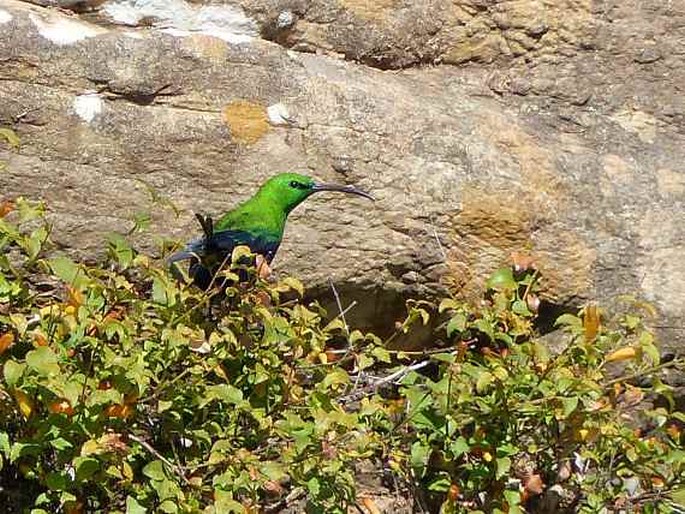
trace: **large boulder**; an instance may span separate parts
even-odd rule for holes
[[[433,1],[240,0],[227,5],[180,1],[37,2],[79,9],[80,15],[13,0],[0,0],[0,124],[12,127],[22,139],[19,152],[0,146],[2,196],[25,195],[47,199],[61,245],[86,257],[96,253],[106,232],[128,230],[137,211],[152,210],[155,231],[183,239],[199,232],[191,212],[220,213],[246,197],[268,176],[279,171],[303,171],[325,180],[354,183],[376,194],[378,202],[321,194],[294,212],[275,267],[303,277],[318,294],[327,294],[329,277],[336,283],[344,301],[363,300],[353,313],[368,324],[396,316],[406,296],[430,296],[449,289],[468,296],[475,294],[486,275],[506,262],[511,251],[531,251],[544,275],[548,303],[570,309],[592,298],[604,302],[626,292],[643,297],[658,306],[667,343],[681,339],[685,308],[685,182],[684,99],[679,92],[685,73],[676,32],[685,19],[674,3],[630,1],[603,7],[588,1],[495,0]],[[177,216],[162,197],[182,209]]]

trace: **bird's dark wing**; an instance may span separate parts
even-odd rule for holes
[[[203,229],[212,228],[211,236],[194,239],[188,243],[184,249],[174,254],[166,260],[170,264],[183,260],[194,259],[206,260],[204,258],[223,259],[232,252],[236,246],[244,245],[249,247],[253,253],[263,254],[268,263],[272,260],[280,244],[280,240],[239,230],[224,230],[214,232],[209,219],[209,224],[204,217],[202,223]]]
[[[273,258],[280,244],[280,240],[275,239],[262,235],[257,235],[246,231],[228,230],[214,232],[210,238],[205,238],[205,250],[206,254],[212,254],[216,253],[223,256],[231,253],[236,246],[244,245],[249,247],[253,253],[263,255],[269,263]]]

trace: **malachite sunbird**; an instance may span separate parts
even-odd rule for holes
[[[307,176],[293,173],[282,173],[271,178],[264,183],[253,197],[226,213],[214,224],[211,219],[197,215],[204,232],[203,236],[190,241],[183,250],[172,255],[168,260],[169,265],[182,260],[190,260],[189,274],[197,286],[203,289],[210,287],[213,277],[222,265],[229,260],[234,247],[245,245],[255,254],[262,255],[268,264],[273,259],[281,243],[287,218],[292,210],[314,193],[324,191],[334,191],[357,195],[374,200],[370,194],[350,185],[320,183]]]

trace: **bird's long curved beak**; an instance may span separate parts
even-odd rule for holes
[[[370,194],[354,186],[350,185],[345,185],[322,183],[315,183],[312,187],[312,191],[316,192],[325,191],[330,191],[341,192],[349,194],[352,194],[364,197],[375,202],[375,198]]]

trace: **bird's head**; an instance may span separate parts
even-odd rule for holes
[[[374,200],[373,196],[351,185],[343,185],[317,182],[310,177],[304,175],[293,173],[283,173],[275,176],[270,179],[264,184],[260,190],[260,194],[268,196],[270,200],[282,205],[286,212],[289,212],[315,192],[328,191],[334,191],[361,196],[369,199]]]

